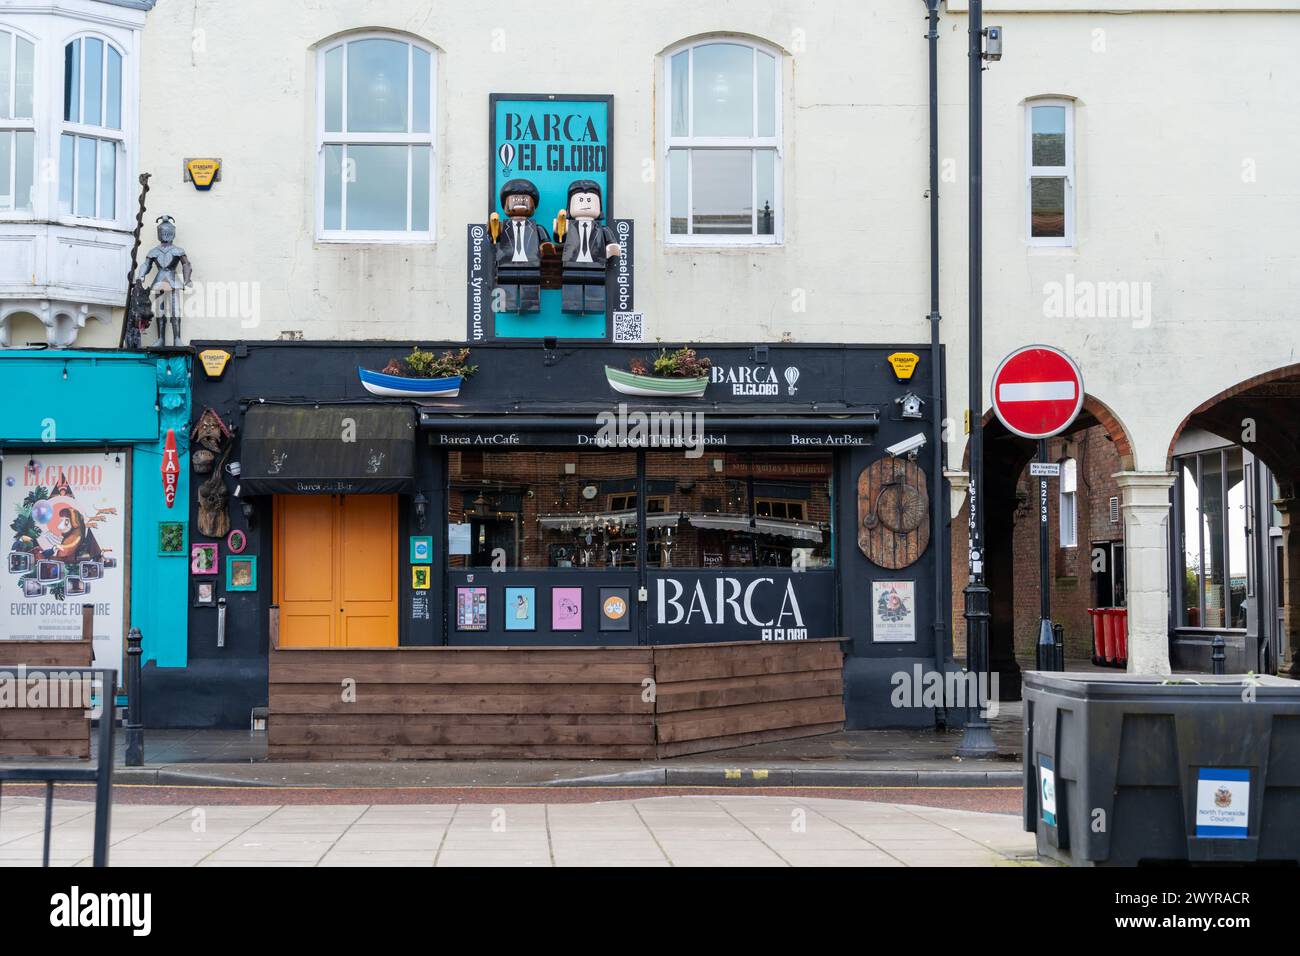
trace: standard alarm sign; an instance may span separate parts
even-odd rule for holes
[[[1073,360],[1059,350],[1047,346],[1035,345],[1019,349],[1005,358],[995,371],[992,382],[993,408],[999,420],[1013,433],[1032,440],[1047,438],[1061,433],[1074,421],[1083,406],[1084,390],[1081,372]]]

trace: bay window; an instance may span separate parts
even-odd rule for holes
[[[32,208],[35,162],[35,84],[34,77],[35,43],[13,31],[0,27],[0,214],[12,212],[30,212]]]
[[[64,216],[109,221],[118,219],[118,172],[124,141],[122,130],[122,53],[109,42],[93,35],[75,38],[64,47],[64,71],[63,125],[59,147],[59,213]]]

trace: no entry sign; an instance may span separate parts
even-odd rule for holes
[[[994,411],[1000,421],[1012,432],[1023,437],[1037,440],[1059,434],[1073,422],[1083,405],[1084,390],[1081,372],[1073,360],[1059,350],[1047,346],[1033,345],[1016,350],[1001,362],[994,374],[992,382],[992,398]]]

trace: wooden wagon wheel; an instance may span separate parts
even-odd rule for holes
[[[858,481],[859,547],[867,558],[881,567],[895,569],[906,567],[918,560],[929,543],[929,501],[925,474],[915,462],[890,458],[879,460],[863,470]]]

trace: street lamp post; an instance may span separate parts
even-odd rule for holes
[[[963,736],[956,752],[959,757],[984,757],[996,754],[996,746],[982,708],[989,684],[989,593],[984,574],[983,456],[982,307],[982,75],[985,58],[981,0],[970,0],[968,49],[969,95],[969,386],[970,479],[969,484],[969,582],[964,592],[968,669],[976,677],[975,706],[970,709]],[[1000,29],[997,34],[1000,55]]]

